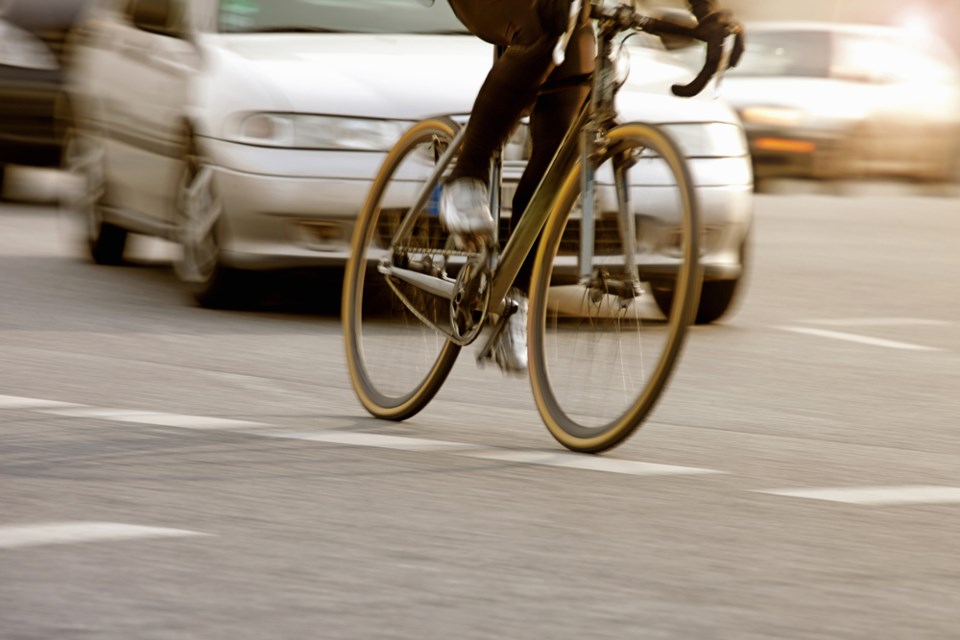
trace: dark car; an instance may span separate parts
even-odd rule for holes
[[[63,90],[63,44],[67,34],[86,5],[86,0],[0,0],[0,196],[2,196],[4,175],[9,164],[36,167],[55,167],[60,164],[63,139],[70,116],[70,109]]]
[[[41,39],[7,21],[0,20],[0,190],[2,186],[6,165],[10,164],[45,167],[59,165],[64,128],[61,115],[63,107],[61,69],[55,54]]]

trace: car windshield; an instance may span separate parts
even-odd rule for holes
[[[468,33],[453,13],[446,0],[219,0],[219,22],[221,31],[232,33],[271,32],[401,33]]]
[[[727,71],[730,75],[747,76],[762,76],[781,77],[785,76],[822,78],[830,76],[831,39],[829,34],[824,31],[796,30],[798,31],[756,32],[748,32],[747,49],[739,65]]]

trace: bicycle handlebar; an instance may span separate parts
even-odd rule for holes
[[[723,60],[723,50],[726,37],[710,39],[704,38],[699,34],[696,28],[683,25],[664,20],[642,16],[637,16],[635,20],[635,28],[656,35],[662,34],[682,36],[700,40],[706,43],[707,47],[704,65],[694,79],[687,84],[674,84],[671,88],[673,94],[682,97],[692,97],[700,93],[714,76],[720,71]],[[739,40],[734,46],[742,46],[740,40],[742,36],[739,27],[729,33]]]
[[[723,48],[726,37],[711,40],[703,37],[696,27],[638,14],[629,5],[620,5],[610,13],[594,5],[593,10],[593,17],[609,20],[618,30],[634,29],[655,35],[672,35],[699,40],[706,43],[707,47],[704,65],[694,79],[688,84],[674,84],[671,88],[673,94],[682,97],[692,97],[700,93],[706,86],[714,75],[718,73],[723,62]],[[735,28],[729,35],[734,35],[737,40],[734,47],[742,47],[742,34],[739,28]]]

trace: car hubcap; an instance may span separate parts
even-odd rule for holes
[[[182,254],[176,265],[177,274],[184,282],[203,283],[209,281],[213,274],[219,260],[219,247],[216,230],[222,211],[222,204],[213,187],[213,171],[209,166],[193,156],[188,160],[178,197],[178,207],[181,217],[178,231]]]

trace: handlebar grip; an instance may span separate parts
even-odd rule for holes
[[[644,31],[656,35],[672,35],[689,38],[698,39],[697,34],[696,27],[666,20],[648,17],[644,17],[639,27]]]
[[[672,85],[671,90],[676,96],[689,98],[699,94],[706,86],[719,69],[722,60],[723,46],[723,40],[707,42],[707,51],[705,63],[703,67],[696,77],[689,83],[685,85],[681,84],[676,84]]]

